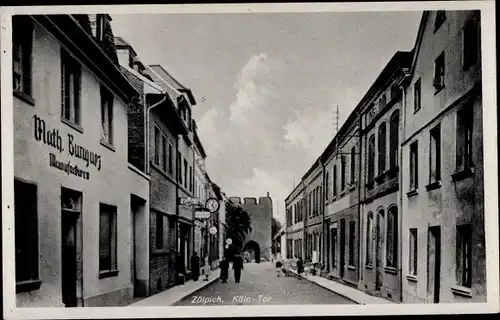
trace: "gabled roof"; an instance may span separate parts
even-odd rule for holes
[[[164,79],[167,81],[176,88],[179,92],[183,92],[187,94],[189,98],[191,105],[196,105],[196,101],[190,89],[184,86],[160,65],[156,64],[152,64],[154,65],[150,65],[150,68],[157,73]]]
[[[415,67],[416,61],[418,57],[425,27],[430,13],[430,11],[424,11],[422,15],[422,16],[417,34],[415,45],[413,49],[414,52],[412,61],[410,69],[411,73],[413,73]]]

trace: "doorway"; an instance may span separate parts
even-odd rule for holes
[[[141,286],[140,276],[141,270],[144,270],[144,266],[141,263],[141,245],[144,240],[142,233],[141,235],[140,217],[144,215],[146,200],[132,194],[131,193],[130,201],[131,223],[130,246],[131,244],[130,267],[131,267],[130,278],[133,290],[133,297],[139,297],[146,296],[144,285]]]
[[[375,235],[376,253],[376,262],[375,260],[376,273],[375,290],[380,292],[383,282],[383,256],[382,258],[383,252],[383,241],[384,211],[382,210],[377,214],[376,229]]]
[[[340,266],[340,277],[344,279],[345,265],[345,219],[341,219],[340,224]]]
[[[81,215],[81,193],[66,188],[62,188],[61,193],[61,273],[62,301],[66,307],[74,307],[83,306],[82,281],[82,270],[81,266],[82,260],[82,238],[80,217]]]
[[[439,303],[440,297],[440,276],[441,260],[441,237],[440,226],[435,226],[433,227],[429,227],[428,236],[428,260],[427,275],[428,279],[427,284],[427,291],[428,301],[432,301],[434,303]]]
[[[330,239],[331,243],[331,264],[333,271],[336,267],[336,252],[337,236],[337,228],[335,225],[335,227],[331,229],[331,235]]]

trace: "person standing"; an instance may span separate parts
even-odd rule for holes
[[[192,277],[194,281],[198,281],[200,274],[200,259],[196,251],[193,254],[192,258],[191,256],[191,261]]]
[[[297,263],[297,271],[299,276],[303,273],[304,269],[302,257],[299,257]]]
[[[208,281],[209,275],[210,277],[211,269],[208,256],[206,258],[205,256],[204,268],[203,266],[204,279],[202,280],[207,281]]]
[[[280,274],[282,266],[282,263],[279,259],[278,261],[277,259],[276,264],[277,277],[280,277]]]
[[[228,275],[229,263],[226,257],[222,257],[222,259],[219,264],[220,270],[220,278],[222,283],[227,283]]]
[[[241,274],[242,269],[243,271],[243,260],[240,254],[237,254],[234,258],[233,264],[233,268],[234,272],[235,282],[238,283],[240,282]]]

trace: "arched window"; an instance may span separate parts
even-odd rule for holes
[[[390,168],[394,168],[398,166],[398,156],[399,134],[399,117],[400,119],[399,111],[396,111],[392,116],[390,120],[390,155],[389,153],[390,161]]]
[[[384,123],[380,125],[378,135],[378,175],[382,174],[385,171],[386,167],[386,127],[385,123]]]
[[[397,266],[397,260],[398,228],[398,210],[396,206],[393,207],[388,210],[387,222],[386,247],[386,266],[396,268]]]
[[[368,182],[370,182],[374,179],[375,151],[375,136],[373,135],[369,138],[368,149],[368,178]]]
[[[372,255],[373,251],[372,244],[372,238],[373,218],[373,214],[370,212],[368,215],[367,221],[366,232],[366,265],[372,265]]]

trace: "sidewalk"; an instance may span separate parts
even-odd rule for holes
[[[137,302],[127,305],[130,307],[153,306],[171,306],[178,302],[184,298],[200,290],[214,282],[219,279],[220,273],[219,267],[216,269],[212,270],[208,281],[203,281],[201,275],[198,281],[189,280],[182,285],[178,285],[170,288],[164,291],[149,297],[147,297]]]
[[[303,273],[300,277],[308,280],[315,283],[320,286],[324,288],[347,298],[359,304],[395,304],[394,302],[381,298],[369,295],[359,290],[339,283],[335,281],[331,280],[318,276],[307,275],[307,277]],[[296,275],[298,275],[294,268],[289,270]]]

